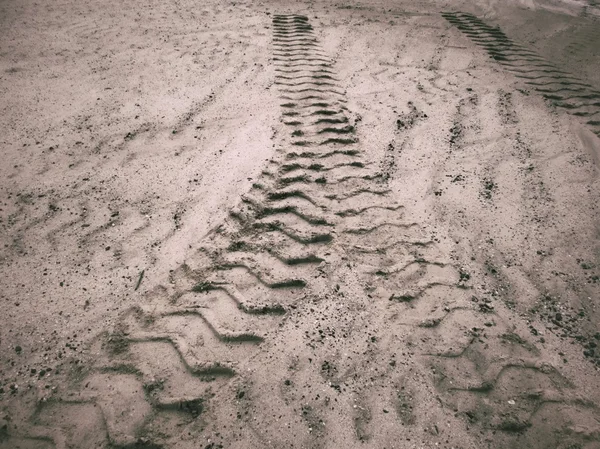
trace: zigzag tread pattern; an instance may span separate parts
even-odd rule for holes
[[[394,411],[406,429],[422,419],[418,401],[420,391],[436,392],[443,409],[485,436],[497,440],[496,447],[534,447],[542,437],[549,447],[592,449],[600,436],[598,406],[578,395],[576,387],[554,366],[540,361],[538,348],[526,340],[501,310],[485,298],[475,298],[469,276],[419,224],[406,220],[403,206],[395,202],[384,180],[363,157],[354,127],[350,128],[342,87],[306,16],[277,14],[273,19],[275,59],[281,89],[283,125],[293,130],[253,187],[221,226],[205,240],[193,258],[172,273],[167,283],[148,294],[143,303],[127,310],[111,332],[100,335],[90,348],[97,359],[96,365],[67,395],[40,404],[22,432],[9,441],[61,449],[87,446],[152,449],[177,447],[177,438],[211,407],[211,394],[242,375],[238,367],[256,353],[293,308],[302,306],[307,294],[319,295],[312,278],[323,275],[331,261],[345,261],[339,271],[348,270],[350,279],[331,272],[327,283],[341,282],[331,290],[340,294],[339,306],[345,306],[344,282],[360,285],[375,311],[385,310],[385,318],[397,328],[403,351],[412,353],[419,364],[419,382],[393,377],[398,341],[382,342],[378,350],[395,354],[393,360],[374,365],[370,359],[337,372],[324,362],[316,378],[325,379],[336,394],[346,394],[345,385],[352,393],[340,406],[354,428],[355,438],[363,443],[373,438],[374,429],[389,429],[389,409],[377,414],[374,404],[369,404],[369,388],[379,387],[378,395],[394,398]],[[340,418],[328,402],[322,415],[303,405],[301,414],[311,428],[310,447],[319,447],[325,432],[323,423]],[[369,387],[360,387],[351,380],[362,372],[369,376]],[[300,372],[288,382],[302,384],[311,374]],[[307,81],[319,92],[305,91]],[[364,354],[377,352],[369,347]],[[370,336],[369,345],[378,341]]]
[[[290,306],[298,301],[314,268],[324,261],[320,248],[327,247],[334,238],[333,228],[340,225],[341,215],[345,210],[360,211],[360,198],[371,191],[361,185],[365,165],[358,160],[358,150],[343,150],[357,142],[347,116],[343,91],[332,70],[332,62],[319,47],[307,18],[275,16],[274,21],[274,58],[281,92],[283,120],[295,120],[305,125],[286,123],[294,129],[291,141],[283,143],[293,151],[280,150],[270,166],[226,222],[204,241],[198,252],[186,263],[172,273],[168,282],[148,294],[145,302],[124,312],[113,329],[98,336],[90,347],[96,358],[95,364],[83,381],[76,383],[67,394],[40,404],[31,418],[9,441],[63,449],[91,444],[110,447],[155,449],[170,446],[173,430],[190,424],[205,411],[213,390],[225,385],[238,375],[238,364],[260,348],[268,329],[276,328]],[[354,184],[353,193],[338,198],[341,183]],[[294,149],[311,146],[311,152],[296,153]],[[85,421],[78,418],[88,409],[93,411]],[[163,422],[170,423],[167,429],[160,429]]]
[[[556,66],[526,47],[512,40],[497,27],[492,27],[471,13],[453,12],[446,12],[441,15],[450,23],[455,26],[477,44],[486,50],[491,57],[516,77],[523,80],[525,84],[558,107],[565,109],[569,114],[585,118],[585,122],[595,134],[600,136],[600,91],[584,81],[561,69]]]

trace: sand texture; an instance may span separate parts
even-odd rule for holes
[[[0,349],[0,449],[198,449],[291,448],[600,449],[600,5],[593,1],[412,1],[401,0],[313,1],[72,1],[0,0]]]

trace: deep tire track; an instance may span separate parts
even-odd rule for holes
[[[228,220],[205,240],[193,260],[177,269],[166,283],[121,316],[113,331],[99,337],[95,345],[98,361],[72,394],[78,398],[42,404],[31,421],[30,434],[59,448],[80,445],[65,417],[75,422],[78,412],[96,410],[89,440],[108,447],[146,448],[177,447],[178,435],[211,405],[211,389],[226,388],[233,379],[244,376],[237,367],[256,354],[292,308],[303,307],[310,294],[323,301],[330,296],[341,307],[352,301],[342,291],[353,282],[362,286],[358,296],[369,298],[365,308],[372,313],[373,324],[407,329],[402,340],[380,341],[365,328],[335,327],[349,348],[364,350],[365,357],[343,370],[343,361],[316,359],[318,374],[312,365],[289,376],[290,385],[306,383],[306,376],[324,377],[342,406],[338,413],[326,403],[323,407],[308,406],[291,392],[270,386],[269,394],[280,397],[302,410],[302,417],[312,433],[308,447],[323,447],[328,430],[324,423],[337,423],[349,416],[353,438],[366,443],[390,426],[389,411],[380,412],[380,396],[394,399],[396,413],[406,429],[431,415],[423,407],[437,408],[449,424],[454,414],[500,447],[526,447],[542,436],[548,447],[592,447],[596,433],[569,425],[575,419],[597,417],[596,406],[578,397],[572,384],[554,367],[540,362],[538,350],[506,323],[507,311],[496,309],[486,301],[473,301],[473,289],[464,271],[451,260],[446,249],[431,239],[419,224],[404,220],[402,205],[396,204],[381,174],[373,170],[355,136],[354,126],[332,128],[332,123],[350,123],[342,96],[323,90],[324,103],[316,104],[307,96],[282,105],[282,117],[295,116],[290,134],[282,141],[274,158]],[[306,16],[274,16],[275,34],[314,35]],[[310,63],[297,65],[300,76],[277,77],[295,86],[321,72]],[[397,362],[415,363],[419,381],[399,377],[394,371]],[[312,277],[338,257],[345,261],[326,274],[327,290],[321,290]],[[433,403],[419,404],[427,391],[440,393]],[[350,138],[320,138],[334,128]],[[292,56],[274,61],[287,68]],[[394,314],[381,319],[382,312],[391,308]],[[167,415],[171,421],[161,428],[161,419]],[[309,146],[311,151],[299,152],[297,146]],[[315,348],[319,339],[306,342]],[[555,422],[566,423],[557,431]],[[321,343],[325,331],[319,328]],[[356,310],[351,321],[359,319]]]
[[[358,151],[337,149],[355,143],[356,139],[325,138],[327,134],[354,134],[353,126],[334,127],[335,122],[313,121],[314,114],[337,115],[340,123],[346,123],[343,93],[332,75],[331,62],[318,47],[294,36],[311,36],[312,28],[304,18],[296,16],[290,19],[274,18],[274,63],[287,73],[280,78],[290,94],[320,93],[318,97],[307,95],[296,98],[281,109],[323,108],[301,116],[294,128],[310,135],[311,141],[290,140],[282,145],[318,145],[319,152],[297,156],[304,159],[330,159],[336,161],[334,166],[311,164],[311,169],[327,173],[318,179],[302,175],[291,179],[286,160],[297,157],[294,152],[279,150],[279,157],[248,194],[252,199],[244,201],[231,214],[231,218],[211,235],[190,262],[173,272],[168,282],[148,295],[145,302],[124,312],[113,329],[100,335],[91,346],[97,358],[89,373],[78,380],[64,397],[38,407],[34,416],[20,430],[21,437],[50,443],[59,449],[78,444],[76,410],[90,406],[98,411],[88,426],[88,441],[97,441],[108,447],[153,449],[172,446],[177,440],[175,428],[190,424],[203,412],[214,388],[225,386],[238,375],[237,365],[258,350],[266,332],[284,318],[288,307],[298,301],[314,268],[325,260],[321,253],[334,237],[327,229],[341,222],[333,204],[348,202],[353,208],[355,196],[340,200],[334,199],[339,190],[332,179],[328,185],[325,178],[334,172],[363,170],[364,165],[355,161]],[[300,51],[278,51],[277,46],[282,44],[281,35],[288,37]],[[290,190],[287,185],[302,183],[302,190]],[[304,211],[307,203],[320,212]],[[304,166],[297,164],[293,171],[304,171]],[[306,83],[307,78],[321,81]],[[165,421],[172,423],[161,429]],[[313,105],[315,98],[322,102]]]

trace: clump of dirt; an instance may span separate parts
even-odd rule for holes
[[[404,114],[399,115],[396,120],[396,124],[397,130],[402,131],[410,129],[422,120],[426,119],[428,116],[423,111],[419,111],[412,101],[409,101],[408,104],[409,112]]]

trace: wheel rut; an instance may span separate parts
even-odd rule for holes
[[[210,432],[212,448],[230,441],[232,447],[365,447],[391,447],[398,444],[443,444],[454,447],[544,447],[593,449],[600,436],[600,416],[597,404],[559,370],[553,358],[526,338],[529,323],[482,292],[453,254],[452,248],[405,215],[404,205],[396,202],[387,178],[366,150],[347,104],[344,88],[306,15],[275,15],[272,20],[275,79],[281,100],[281,118],[286,134],[278,139],[276,154],[224,222],[200,242],[194,254],[139,304],[122,313],[112,329],[99,335],[92,343],[93,367],[74,374],[71,389],[37,405],[33,415],[11,439],[55,447],[159,448],[194,447]],[[534,56],[509,42],[503,34],[467,14],[445,14],[446,19],[462,28],[501,62],[527,63],[537,78],[546,69],[554,82],[539,83],[542,89],[563,85],[584,95],[596,95],[584,85],[571,83]],[[575,101],[561,87],[551,91],[565,102]]]
[[[210,399],[215,389],[223,388],[239,375],[239,366],[256,352],[309,287],[307,281],[327,256],[322,255],[335,237],[332,231],[340,222],[337,206],[357,207],[363,194],[371,191],[361,182],[365,165],[359,162],[358,150],[346,149],[356,142],[353,126],[348,125],[344,94],[332,73],[333,62],[317,46],[311,27],[305,19],[297,17],[290,19],[278,16],[274,19],[273,56],[282,101],[282,112],[289,109],[297,123],[287,125],[291,130],[289,138],[282,141],[278,154],[227,220],[208,237],[189,261],[173,272],[167,282],[147,295],[144,302],[124,312],[113,329],[98,336],[89,348],[96,358],[92,368],[76,377],[71,388],[38,407],[34,415],[10,441],[44,442],[59,449],[81,445],[80,435],[87,434],[104,447],[137,448],[179,447],[173,429],[191,425],[211,408]],[[94,412],[87,423],[77,422],[77,412],[92,407]],[[313,152],[299,154],[288,150],[300,146],[314,146]],[[342,183],[354,190],[343,198],[337,199]],[[292,159],[300,162],[289,165]]]

